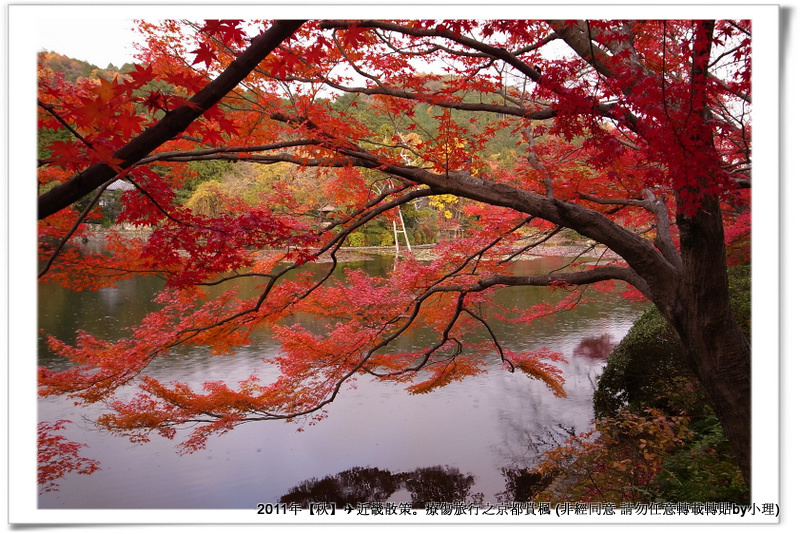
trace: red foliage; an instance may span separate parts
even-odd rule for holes
[[[40,487],[40,494],[52,491],[57,491],[58,487],[57,481],[67,474],[73,472],[86,475],[91,474],[99,469],[99,464],[94,460],[88,459],[79,455],[79,450],[86,445],[71,441],[55,432],[61,432],[70,421],[66,420],[59,420],[53,423],[43,422],[38,423],[38,483]]]
[[[575,288],[617,277],[632,284],[631,292],[649,296],[648,286],[629,274],[646,263],[630,252],[679,257],[676,220],[695,216],[709,198],[723,203],[728,242],[746,261],[750,198],[738,188],[749,181],[749,110],[750,40],[746,23],[717,23],[711,43],[692,21],[566,21],[440,21],[320,21],[305,23],[230,92],[179,135],[165,140],[149,156],[118,175],[135,186],[121,196],[122,211],[115,221],[146,228],[146,237],[136,240],[111,231],[103,254],[66,246],[41,278],[80,290],[93,290],[139,274],[159,274],[168,282],[156,299],[162,306],[123,340],[101,340],[82,332],[73,346],[51,338],[50,349],[76,364],[67,371],[40,370],[42,395],[66,394],[84,402],[108,401],[113,410],[99,422],[138,441],[154,431],[171,438],[177,425],[197,423],[183,450],[199,449],[210,434],[225,432],[247,420],[294,419],[318,413],[357,372],[406,383],[412,393],[422,393],[483,371],[486,354],[543,382],[557,395],[564,395],[556,355],[543,349],[514,354],[494,333],[490,319],[529,322],[575,306],[583,296]],[[248,46],[251,32],[270,23],[209,20],[186,27],[174,20],[140,24],[148,43],[135,70],[112,79],[84,79],[72,84],[42,67],[39,73],[40,127],[68,134],[49,144],[38,177],[42,188],[66,182],[93,163],[104,162],[121,171],[115,152],[204,88]],[[332,275],[339,250],[349,235],[404,204],[441,193],[460,197],[459,237],[436,245],[432,262],[403,259],[389,276],[373,277],[353,269],[339,282]],[[269,385],[253,377],[234,388],[215,380],[199,392],[181,384],[164,385],[140,376],[154,358],[183,343],[207,346],[211,354],[227,353],[249,342],[251,331],[270,326],[284,347],[273,363],[283,374]],[[624,256],[616,263],[591,268],[583,266],[526,278],[527,285],[548,286],[566,297],[522,310],[499,310],[490,303],[490,291],[514,275],[512,259],[556,235],[567,220],[590,246],[608,246]],[[181,205],[175,192],[192,190],[187,162],[211,159],[266,165],[290,163],[304,172],[272,178],[257,200],[219,191],[220,213],[202,216]],[[65,210],[40,222],[40,255],[44,261],[56,252],[55,240],[80,234],[79,210]],[[579,51],[588,29],[596,36],[591,54],[548,59],[541,48],[554,36]],[[428,347],[401,350],[403,338],[420,329],[434,334]],[[116,388],[134,382],[142,392],[127,403],[113,399]],[[262,281],[255,294],[241,295],[235,284],[246,276]],[[73,454],[74,445],[46,438],[47,448]],[[94,465],[74,457],[69,467],[88,472]],[[499,155],[492,143],[502,135],[512,139]],[[316,275],[301,270],[304,264],[319,261],[322,268]],[[426,64],[443,68],[447,75],[424,73]],[[359,100],[328,99],[331,90]],[[310,318],[321,331],[303,327],[301,317]],[[466,341],[473,332],[483,332],[483,342]],[[715,68],[715,58],[728,57],[724,70]],[[212,296],[208,286],[231,287]],[[335,203],[333,216],[322,212]]]

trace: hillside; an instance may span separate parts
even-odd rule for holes
[[[74,82],[81,78],[95,78],[102,77],[110,80],[114,75],[132,70],[133,66],[128,63],[119,68],[111,64],[107,65],[104,69],[88,62],[63,55],[53,51],[40,51],[38,54],[38,61],[42,66],[47,67],[56,72],[62,72],[68,82]]]

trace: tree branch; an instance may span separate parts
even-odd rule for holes
[[[240,158],[239,154],[245,153],[260,152],[279,149],[313,145],[318,145],[320,141],[304,139],[306,140],[296,140],[264,145],[242,146],[227,146],[196,150],[186,151],[168,151],[155,153],[136,162],[135,165],[143,165],[159,161],[189,161],[209,156],[229,154],[236,154],[236,158]],[[218,159],[230,159],[223,156]]]
[[[100,186],[91,200],[81,213],[80,213],[72,227],[68,231],[60,241],[58,245],[48,259],[46,263],[39,273],[37,278],[40,278],[48,272],[56,258],[60,253],[67,242],[75,232],[88,214],[95,206],[108,186],[115,182],[117,178],[115,176]]]
[[[119,165],[112,166],[106,163],[100,163],[93,165],[67,182],[41,195],[38,201],[38,218],[43,219],[64,208],[95,189],[118,173],[120,168],[124,169],[131,166],[168,140],[179,134],[204,112],[210,108],[238,85],[249,73],[283,41],[291,36],[305,21],[278,20],[268,30],[253,40],[250,46],[216,78],[184,104],[170,112],[157,123],[143,132],[113,154],[120,161]]]
[[[474,39],[456,34],[446,29],[438,29],[412,28],[398,24],[382,21],[366,20],[356,22],[357,27],[368,28],[377,28],[417,37],[442,37],[467,47],[484,53],[488,56],[503,60],[518,70],[533,81],[538,82],[541,77],[541,72],[527,64],[506,49],[495,47]],[[353,22],[332,20],[320,22],[321,29],[345,29],[352,26]]]
[[[78,132],[63,118],[56,112],[53,105],[45,104],[41,100],[37,99],[38,106],[44,109],[49,113],[71,133],[75,137],[87,146],[90,150],[94,150],[94,146]]]
[[[619,280],[624,281],[635,287],[646,296],[650,297],[651,291],[645,280],[638,275],[629,267],[604,266],[586,271],[522,276],[518,275],[503,275],[497,274],[478,281],[470,290],[481,291],[494,286],[535,286],[546,287],[554,284],[581,285],[586,285],[602,281],[613,280]]]

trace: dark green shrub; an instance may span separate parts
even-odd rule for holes
[[[651,500],[671,502],[749,502],[749,495],[731,447],[724,434],[720,424],[707,403],[703,391],[687,365],[685,356],[674,333],[655,307],[651,307],[638,319],[625,337],[609,356],[594,396],[595,415],[599,418],[616,416],[623,408],[635,413],[641,413],[650,408],[656,408],[668,415],[688,415],[691,419],[690,425],[691,437],[684,445],[666,456]],[[750,336],[750,265],[742,265],[729,269],[729,283],[733,312],[745,335]]]
[[[608,357],[607,364],[599,379],[594,396],[595,417],[612,417],[624,406],[635,413],[648,408],[656,408],[668,414],[701,414],[705,408],[705,399],[689,369],[679,344],[671,330],[655,307],[651,307],[637,320],[628,333]]]

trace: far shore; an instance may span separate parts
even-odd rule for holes
[[[514,260],[530,259],[540,257],[588,258],[608,260],[615,260],[620,259],[618,255],[603,245],[588,243],[583,244],[562,240],[554,243],[548,243],[542,244],[517,256]],[[398,248],[394,246],[364,246],[360,247],[342,247],[337,250],[337,261],[360,261],[377,254],[384,255],[407,254],[410,250],[405,245]],[[436,244],[425,244],[421,245],[412,245],[410,253],[420,260],[432,260],[435,256],[434,248]],[[133,228],[113,228],[124,234],[144,238],[150,233],[149,229],[137,227]],[[85,238],[103,240],[104,236],[109,230],[104,228],[96,228],[84,233]],[[327,256],[319,259],[325,261],[331,259]]]
[[[516,260],[530,259],[540,257],[575,257],[611,260],[619,259],[618,255],[603,245],[592,245],[556,244],[552,245],[541,245],[516,257]],[[410,253],[419,260],[431,260],[435,258],[434,244],[412,245],[411,250],[404,246],[398,248],[390,246],[340,247],[336,257],[341,261],[357,261],[364,257],[377,254],[386,255],[402,255]]]

